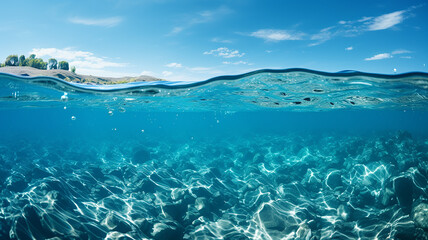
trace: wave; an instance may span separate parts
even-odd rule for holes
[[[370,73],[348,70],[332,73],[300,68],[279,69],[262,69],[238,75],[220,76],[205,80],[192,82],[180,81],[165,81],[139,82],[111,85],[95,85],[67,82],[58,78],[43,76],[31,77],[0,73],[1,84],[0,102],[16,100],[19,91],[20,101],[35,101],[58,100],[58,92],[68,94],[67,100],[73,95],[77,98],[86,98],[86,104],[97,103],[103,95],[109,97],[113,96],[127,98],[132,97],[138,103],[145,103],[153,101],[153,97],[161,98],[165,101],[180,97],[184,107],[201,109],[201,104],[198,105],[194,102],[214,102],[226,104],[231,108],[243,107],[247,110],[262,107],[280,108],[310,106],[317,109],[344,108],[351,106],[358,106],[368,108],[395,108],[399,107],[412,108],[426,108],[428,101],[428,73],[420,72],[412,72],[394,75]],[[203,104],[202,109],[208,104]],[[90,94],[92,98],[85,95]]]

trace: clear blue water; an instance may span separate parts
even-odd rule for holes
[[[110,86],[89,86],[66,83],[58,79],[43,77],[31,78],[0,74],[0,239],[428,239],[428,73],[411,73],[400,75],[383,75],[355,72],[325,73],[302,69],[279,70],[262,70],[242,75],[221,77],[195,83],[175,82],[138,83]]]

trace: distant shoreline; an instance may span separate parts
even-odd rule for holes
[[[36,68],[25,66],[7,66],[5,67],[0,67],[0,72],[7,73],[19,76],[27,76],[31,77],[40,76],[44,76],[55,77],[63,80],[69,82],[89,84],[99,84],[103,85],[110,84],[118,84],[134,82],[166,81],[166,80],[144,75],[136,77],[123,77],[119,78],[107,77],[100,77],[89,75],[81,75],[74,73],[70,71],[57,69],[47,70],[41,70]]]

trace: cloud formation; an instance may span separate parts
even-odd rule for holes
[[[241,53],[237,50],[235,50],[229,49],[225,47],[221,47],[214,50],[207,51],[202,54],[208,55],[212,55],[221,57],[226,58],[232,58],[237,57],[239,58],[244,56],[245,54],[246,53]]]
[[[368,58],[365,58],[366,61],[379,60],[384,59],[393,58],[394,55],[399,55],[409,53],[411,53],[411,51],[403,49],[399,49],[401,50],[397,50],[390,52],[392,53],[384,53],[378,54]],[[400,56],[400,58],[411,59],[411,56]]]
[[[247,35],[254,37],[263,39],[266,41],[275,42],[289,40],[310,40],[314,41],[308,45],[311,46],[315,46],[339,36],[346,37],[353,37],[369,31],[376,31],[389,29],[401,23],[410,15],[410,11],[417,7],[411,7],[407,9],[385,14],[375,17],[361,17],[360,19],[347,21],[341,20],[336,24],[319,30],[319,32],[311,34],[298,31],[293,31],[281,29],[260,29]],[[346,50],[352,50],[351,48]]]
[[[173,74],[172,72],[168,71],[163,71],[162,74],[164,77],[167,77]]]
[[[310,39],[314,41],[313,43],[309,44],[309,46],[315,46],[323,43],[333,38],[338,37],[354,37],[362,34],[369,31],[374,31],[385,30],[393,27],[403,22],[407,18],[410,13],[410,11],[417,7],[411,7],[407,9],[385,14],[375,17],[363,17],[357,20],[353,20],[347,21],[341,20],[335,25],[322,29],[317,33],[311,35]]]
[[[378,54],[368,58],[365,58],[366,61],[369,61],[378,60],[392,58],[393,56],[389,53],[380,53],[382,54]]]
[[[348,51],[354,50],[353,49],[353,47],[351,46],[348,47],[344,49]]]
[[[154,72],[145,70],[141,72],[140,75],[149,76],[153,76],[156,74]]]
[[[240,64],[245,65],[253,65],[249,63],[244,61],[237,61],[235,62],[225,61],[221,63],[224,63],[222,64],[231,65],[242,65]]]
[[[395,55],[398,54],[402,54],[411,53],[411,51],[403,49],[398,49],[400,50],[396,50],[391,53]]]
[[[295,32],[286,30],[274,29],[261,29],[251,33],[250,36],[251,36],[263,39],[266,41],[272,41],[277,42],[275,41],[294,40],[301,40],[304,35],[303,33],[299,32]]]
[[[100,18],[96,19],[97,18],[88,18],[74,17],[69,19],[69,22],[76,24],[79,24],[91,26],[111,27],[112,27],[116,26],[122,22],[123,21],[121,17]]]
[[[92,53],[90,52],[76,50],[72,50],[71,48],[60,49],[54,48],[35,48],[29,53],[34,54],[38,57],[42,57],[55,58],[58,60],[65,60],[69,62],[70,66],[74,66],[79,69],[79,68],[90,69],[102,69],[108,67],[123,67],[127,65],[126,63],[119,63],[106,60],[105,58],[97,57]]]
[[[165,66],[172,68],[181,68],[182,66],[182,64],[173,62],[165,65]]]
[[[368,26],[368,30],[371,31],[382,30],[390,28],[404,21],[404,14],[407,11],[403,10],[402,11],[398,11],[387,14],[382,15],[377,17],[372,20]]]

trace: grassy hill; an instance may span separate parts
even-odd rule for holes
[[[165,80],[149,76],[144,75],[136,77],[123,77],[119,78],[105,77],[100,77],[89,75],[81,75],[71,72],[72,71],[53,69],[55,70],[42,70],[31,67],[15,66],[9,66],[5,67],[1,67],[0,72],[12,74],[20,76],[47,76],[59,78],[66,81],[70,82],[90,84],[116,84],[133,82],[156,81],[163,81]]]

